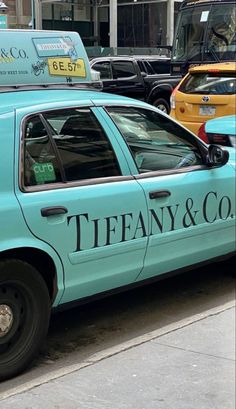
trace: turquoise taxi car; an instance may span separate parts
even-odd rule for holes
[[[0,184],[0,380],[15,376],[26,368],[37,354],[47,333],[51,310],[113,290],[179,272],[202,263],[232,255],[235,251],[235,161],[230,159],[233,149],[206,144],[158,109],[143,102],[100,92],[91,88],[92,77],[84,50],[77,34],[58,32],[21,32],[0,30],[0,38],[7,36],[8,40],[0,58],[0,139],[1,143]]]
[[[236,115],[227,115],[222,117],[216,118],[209,120],[202,124],[198,132],[198,136],[207,143],[212,143],[219,144],[223,146],[227,146],[236,147]]]

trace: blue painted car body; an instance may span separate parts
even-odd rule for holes
[[[230,146],[236,146],[236,115],[228,115],[230,116],[225,116],[217,118],[210,120],[205,123],[205,131],[210,143],[217,143],[217,142],[223,145]]]
[[[112,117],[106,111],[125,107],[127,111],[143,109],[161,115],[158,111],[142,102],[92,91],[65,90],[32,91],[8,92],[1,95],[0,110],[2,149],[2,160],[0,164],[0,174],[5,175],[1,184],[1,203],[0,220],[2,233],[0,247],[1,252],[18,248],[37,248],[46,253],[52,258],[56,268],[58,288],[54,306],[142,280],[229,253],[234,250],[234,172],[231,162],[220,168],[211,169],[196,165],[179,170],[171,169],[139,173],[130,149]],[[22,135],[25,118],[34,114],[75,108],[89,108],[109,138],[118,159],[120,170],[120,175],[108,180],[93,178],[84,182],[51,185],[49,190],[47,185],[28,187],[24,187],[21,180],[22,168]],[[64,206],[69,210],[67,215],[42,218],[40,212],[42,208],[57,205]],[[169,190],[170,196],[152,201],[149,197],[149,193],[156,190]],[[82,225],[79,233],[73,220],[68,218],[83,214],[87,216],[80,216]],[[114,217],[111,231],[107,229],[105,220],[110,217]],[[76,248],[76,237],[80,233],[81,248]],[[94,229],[98,230],[98,243],[94,244]],[[108,245],[103,235],[105,230],[110,236]],[[90,233],[92,240],[85,238]],[[94,220],[100,221],[96,226]],[[162,116],[166,121],[171,119]]]
[[[231,255],[235,250],[235,169],[234,150],[229,148],[230,159],[227,163],[227,152],[217,147],[209,147],[173,120],[154,107],[139,101],[91,90],[72,88],[70,84],[60,85],[42,85],[11,87],[2,85],[0,92],[0,139],[1,143],[0,182],[0,308],[0,339],[3,350],[0,362],[0,379],[4,379],[23,370],[38,350],[47,326],[49,310],[45,306],[49,302],[55,307],[173,272],[181,270],[217,258]],[[16,340],[14,322],[18,322],[18,336]],[[35,287],[29,279],[30,275],[35,279]],[[34,329],[35,325],[40,331],[40,337]],[[28,345],[22,353],[22,345]]]

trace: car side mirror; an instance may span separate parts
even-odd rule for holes
[[[142,77],[146,77],[147,75],[147,73],[143,71],[141,71],[141,75]]]
[[[229,157],[229,153],[227,150],[223,150],[222,148],[217,145],[212,144],[208,146],[207,161],[207,165],[208,167],[219,166],[219,167],[225,165],[228,161]]]

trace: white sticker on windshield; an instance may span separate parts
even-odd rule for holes
[[[204,11],[201,13],[201,17],[200,22],[206,22],[208,19],[209,11]]]

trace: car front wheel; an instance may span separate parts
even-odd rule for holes
[[[167,101],[163,98],[157,98],[157,99],[153,101],[153,105],[163,112],[167,114],[169,114],[170,110],[170,106]]]

